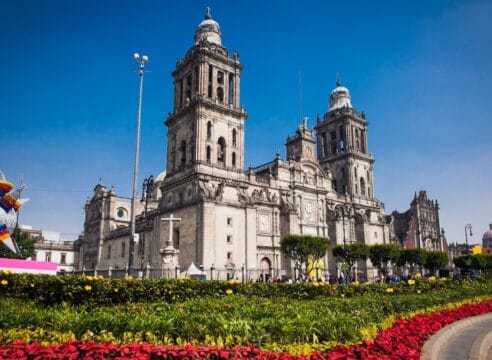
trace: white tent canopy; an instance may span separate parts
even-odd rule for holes
[[[199,276],[204,275],[206,274],[202,271],[192,262],[188,269],[185,271],[183,275],[188,276]]]

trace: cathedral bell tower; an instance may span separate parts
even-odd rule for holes
[[[324,115],[322,120],[318,119],[316,128],[318,149],[317,153],[318,159],[323,168],[331,170],[333,175],[332,186],[338,194],[347,194],[362,198],[373,199],[374,194],[373,169],[374,160],[368,151],[367,140],[367,130],[368,124],[363,113],[358,113],[352,106],[349,90],[337,81],[336,88],[331,92],[329,102],[329,111]]]
[[[174,111],[167,117],[165,124],[168,128],[166,180],[171,180],[177,175],[181,176],[197,172],[201,172],[218,174],[224,172],[223,176],[239,177],[243,170],[244,158],[244,122],[248,116],[240,104],[240,74],[243,68],[239,61],[239,55],[235,51],[231,59],[228,51],[222,44],[222,35],[219,24],[212,19],[209,7],[205,18],[197,27],[194,38],[194,46],[187,51],[184,59],[179,59],[172,74],[174,81]]]

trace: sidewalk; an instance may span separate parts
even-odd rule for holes
[[[422,353],[421,360],[492,360],[492,314],[487,314],[476,316],[461,320],[443,328],[428,340],[424,345]]]

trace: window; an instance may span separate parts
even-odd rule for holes
[[[186,142],[184,139],[182,142],[181,140],[180,151],[181,158],[180,161],[180,166],[183,167],[185,166],[186,162]]]
[[[354,167],[354,177],[357,178],[358,178],[357,173],[357,167]]]
[[[180,241],[180,229],[178,228],[174,228],[173,231],[173,246],[176,248],[174,249],[179,249]]]
[[[227,260],[232,260],[232,252],[227,252]]]
[[[195,92],[199,91],[198,90],[198,88],[199,80],[198,82],[199,76],[199,71],[198,66],[195,66],[194,71],[194,76],[195,80],[194,87]]]
[[[121,244],[121,257],[125,257],[126,251],[126,244],[127,243],[123,242]]]
[[[233,74],[229,74],[228,94],[228,100],[231,105],[234,101],[234,76]]]
[[[237,133],[236,129],[233,129],[232,132],[232,142],[233,146],[236,146],[237,140]]]
[[[212,134],[212,125],[211,121],[208,121],[207,124],[207,138],[210,138]]]
[[[31,256],[31,260],[33,261],[36,261],[37,257],[37,252],[33,252],[35,253]]]
[[[212,85],[209,84],[208,87],[208,98],[212,98]]]
[[[210,163],[211,161],[211,147],[209,146],[207,146],[206,151],[206,157],[207,163]]]
[[[217,156],[217,161],[223,165],[225,164],[226,159],[225,155],[226,147],[226,143],[224,138],[222,137],[220,137],[218,141]]]
[[[232,167],[235,168],[236,166],[236,154],[234,151],[232,154]]]
[[[346,172],[345,168],[343,168],[341,169],[342,173],[342,179],[345,179],[346,177]]]
[[[46,252],[45,255],[45,261],[50,262],[51,260],[51,252]]]
[[[365,181],[363,177],[361,177],[360,180],[361,195],[365,196],[366,194],[366,190]]]
[[[208,77],[209,82],[210,84],[213,80],[213,69],[212,65],[209,65],[208,70],[209,70]]]
[[[227,235],[227,244],[231,244],[232,242],[232,235]]]
[[[217,74],[217,83],[220,84],[224,84],[224,73],[220,71],[218,71]]]
[[[224,100],[224,91],[222,87],[218,87],[217,90],[217,99],[221,102],[225,101]]]
[[[228,226],[232,226],[232,218],[227,218],[227,224]]]
[[[192,81],[192,77],[191,74],[187,76],[186,81],[186,99],[188,102],[191,98]]]
[[[180,94],[180,98],[179,105],[180,109],[183,105],[183,82],[182,78],[179,82]]]
[[[108,245],[107,258],[108,259],[112,258],[111,257],[111,245]]]
[[[60,263],[61,265],[65,265],[66,263],[66,253],[61,253]]]
[[[377,240],[378,236],[378,233],[376,232],[374,232],[374,236]]]

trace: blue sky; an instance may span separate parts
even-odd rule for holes
[[[119,195],[127,196],[131,194],[138,88],[137,65],[130,58],[135,51],[150,56],[144,87],[139,185],[150,174],[157,175],[165,167],[166,131],[163,122],[172,105],[172,72],[176,62],[193,44],[193,35],[208,5],[221,26],[224,45],[230,50],[238,50],[244,67],[241,82],[241,101],[250,115],[246,123],[246,165],[257,165],[272,160],[278,148],[284,157],[285,138],[293,133],[299,121],[298,71],[302,71],[303,93],[303,112],[312,127],[317,114],[327,112],[329,92],[333,89],[338,72],[351,93],[354,107],[367,113],[369,124],[369,149],[375,158],[375,194],[385,204],[387,212],[407,209],[415,191],[424,189],[441,203],[441,221],[449,242],[464,241],[464,224],[471,223],[475,232],[470,242],[478,242],[492,220],[492,160],[491,122],[492,40],[492,1],[338,1],[111,1],[21,1],[4,2],[0,15],[0,74],[1,170],[16,184],[22,175],[28,187],[24,195],[32,199],[21,211],[21,222],[38,228],[60,231],[65,238],[75,238],[83,227],[83,206],[100,177],[107,186],[114,185]]]

